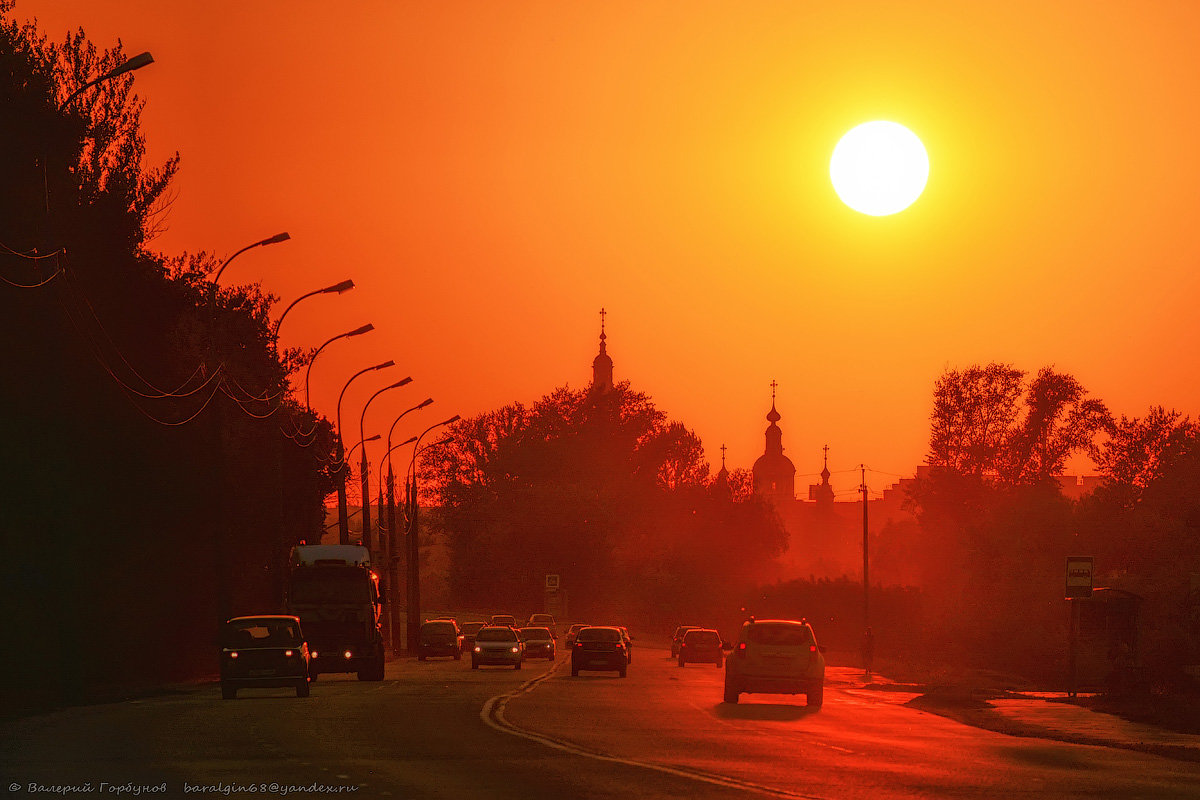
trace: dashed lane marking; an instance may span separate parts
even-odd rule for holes
[[[490,698],[481,709],[480,718],[485,724],[500,732],[537,742],[553,749],[596,760],[641,768],[688,779],[734,789],[754,791],[766,795],[804,800],[826,800],[819,796],[800,793],[754,783],[731,777],[621,757],[583,747],[568,741],[533,732],[519,727],[507,720],[504,711],[509,701],[532,691],[545,681],[550,679],[566,661],[554,663],[546,672],[526,682],[510,692]]]

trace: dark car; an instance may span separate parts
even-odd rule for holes
[[[550,629],[545,627],[523,627],[518,629],[518,633],[525,646],[525,658],[546,658],[552,661],[555,657],[556,643],[554,635]]]
[[[461,625],[460,630],[462,638],[461,653],[467,653],[472,651],[475,643],[475,635],[487,624],[482,622],[466,622]]]
[[[223,625],[220,635],[220,671],[222,698],[234,700],[240,688],[294,687],[297,697],[309,697],[309,652],[297,616],[264,615],[232,618]]]
[[[671,646],[671,657],[675,659],[678,655],[684,634],[689,630],[695,629],[700,626],[679,626],[673,635]]]
[[[480,629],[476,635],[472,655],[472,669],[477,669],[482,665],[512,665],[517,670],[521,669],[525,648],[515,628],[505,625],[503,626],[486,626]]]
[[[626,649],[628,663],[632,663],[632,641],[633,637],[629,634],[628,629],[624,626],[617,626],[620,631],[621,631]]]
[[[689,663],[711,663],[720,668],[724,663],[723,643],[718,632],[711,629],[693,628],[684,634],[680,647],[678,657],[678,666],[682,667]]]
[[[513,615],[503,614],[495,614],[490,617],[489,625],[494,626],[507,626],[515,628],[517,627],[517,620]]]
[[[576,677],[581,670],[596,671],[618,671],[621,678],[627,677],[628,657],[622,633],[617,627],[593,626],[580,629],[571,650],[571,674]]]
[[[460,661],[462,653],[462,641],[457,623],[449,619],[428,620],[420,626],[418,648],[418,660],[423,661],[432,656],[448,656]]]
[[[576,639],[578,632],[584,628],[589,627],[587,624],[577,623],[570,626],[565,638],[566,645],[569,646],[573,645]]]

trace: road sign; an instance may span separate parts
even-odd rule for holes
[[[1075,556],[1069,556],[1066,560],[1066,575],[1065,598],[1088,598],[1092,596],[1093,582],[1093,557]]]
[[[560,576],[556,574],[547,574],[545,577],[545,589],[548,591],[557,591],[560,586]]]

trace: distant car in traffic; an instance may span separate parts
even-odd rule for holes
[[[622,635],[627,655],[627,663],[632,663],[632,637],[625,626],[617,626]]]
[[[504,614],[496,614],[491,616],[489,623],[492,626],[509,626],[515,628],[517,627],[517,622],[515,616]]]
[[[235,699],[239,688],[293,687],[297,697],[306,697],[310,695],[309,674],[309,651],[301,629],[299,617],[282,615],[263,615],[232,618],[223,624],[220,636],[220,682],[223,699]]]
[[[623,636],[618,628],[607,626],[583,627],[578,633],[571,650],[571,676],[578,676],[581,670],[596,671],[605,671],[616,670],[623,679],[627,675],[628,659]]]
[[[527,627],[518,628],[518,634],[525,646],[525,658],[546,658],[552,661],[555,657],[555,639],[550,629],[545,627]]]
[[[678,666],[682,667],[689,663],[712,663],[719,667],[724,663],[723,643],[718,631],[710,629],[694,628],[687,631],[683,636],[678,655]]]
[[[487,626],[480,629],[475,636],[475,644],[472,651],[472,669],[477,669],[482,665],[512,665],[517,670],[521,669],[525,649],[515,628],[507,626]]]
[[[805,694],[807,706],[822,706],[825,667],[824,648],[818,645],[811,627],[806,622],[791,620],[756,620],[752,618],[742,626],[738,639],[725,663],[724,702],[737,704],[740,693]]]
[[[461,653],[473,652],[475,634],[487,624],[482,622],[465,622],[460,627],[460,631],[462,638]]]
[[[671,644],[671,657],[675,659],[678,655],[684,634],[689,630],[698,628],[700,626],[679,626],[674,633]]]
[[[565,637],[565,644],[569,646],[573,645],[576,639],[576,637],[579,631],[588,626],[588,625],[581,623],[572,624]]]
[[[554,617],[550,614],[536,613],[530,616],[526,626],[529,627],[547,627],[552,633],[556,633],[556,622]]]
[[[420,627],[418,645],[418,661],[425,661],[428,657],[441,656],[448,656],[460,661],[462,654],[462,642],[460,632],[457,624],[454,620],[443,618],[424,622]]]

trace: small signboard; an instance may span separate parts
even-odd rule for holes
[[[1066,572],[1065,595],[1066,599],[1077,598],[1088,598],[1092,596],[1093,584],[1093,557],[1087,556],[1069,556],[1066,560]]]
[[[545,589],[548,591],[557,591],[560,586],[560,576],[557,574],[547,574],[545,577]]]

